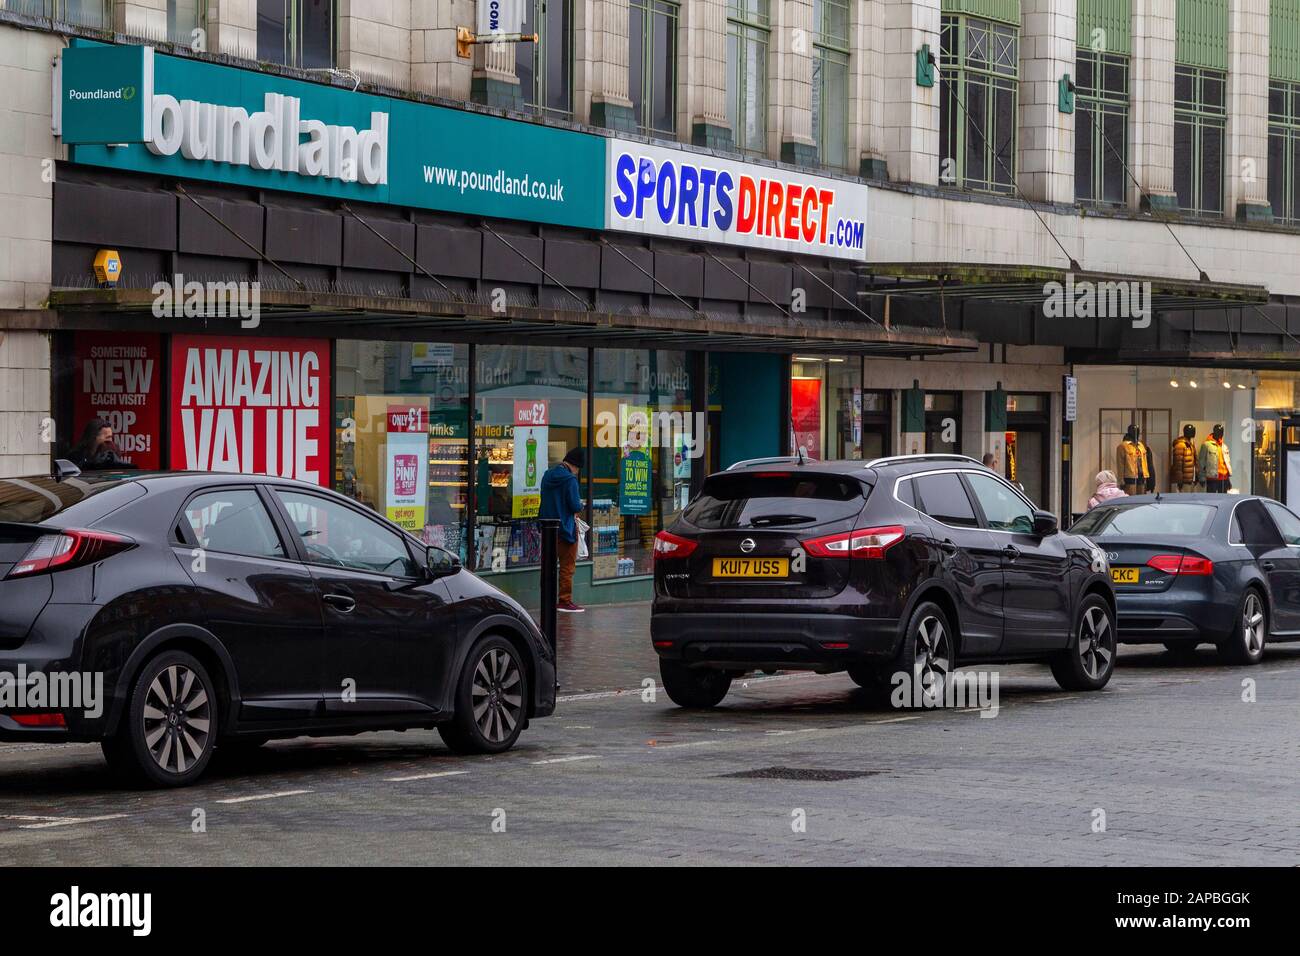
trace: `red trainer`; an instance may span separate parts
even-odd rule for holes
[[[571,601],[563,601],[557,603],[556,607],[557,611],[567,613],[581,613],[585,611],[585,608]]]

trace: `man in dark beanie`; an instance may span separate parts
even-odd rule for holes
[[[586,610],[572,601],[572,585],[578,550],[576,519],[583,509],[577,476],[585,463],[585,449],[576,446],[566,454],[562,462],[547,470],[541,480],[541,499],[539,517],[544,518],[558,518],[560,522],[557,544],[559,563],[559,575],[557,611],[576,613]]]

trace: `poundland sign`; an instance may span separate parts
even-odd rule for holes
[[[600,137],[405,100],[360,93],[191,59],[154,53],[151,48],[105,45],[73,40],[55,73],[57,114],[54,122],[74,162],[193,179],[509,219],[600,229],[606,224],[603,203],[605,144]]]

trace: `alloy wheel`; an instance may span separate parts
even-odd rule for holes
[[[494,647],[489,649],[480,659],[475,667],[471,693],[474,720],[483,736],[492,743],[501,743],[511,735],[522,716],[521,671],[513,655],[501,648]]]
[[[945,691],[952,658],[951,647],[945,627],[937,617],[927,616],[919,623],[916,641],[913,671],[914,692],[923,706],[940,706],[945,699]]]
[[[182,664],[172,664],[160,672],[150,684],[144,703],[143,714],[145,744],[156,764],[164,771],[171,774],[182,774],[199,760],[208,748],[211,722],[211,702],[204,686],[193,670]]]
[[[1115,649],[1115,637],[1108,616],[1101,607],[1093,606],[1086,609],[1081,622],[1078,646],[1084,672],[1093,680],[1098,679],[1110,665]]]
[[[1266,621],[1262,603],[1258,595],[1252,591],[1247,595],[1243,605],[1242,622],[1242,638],[1245,651],[1252,658],[1262,652],[1266,637]]]

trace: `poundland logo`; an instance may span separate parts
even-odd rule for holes
[[[134,86],[125,86],[117,89],[103,89],[85,90],[69,89],[68,94],[70,100],[105,100],[130,101],[135,98],[137,91]]]

